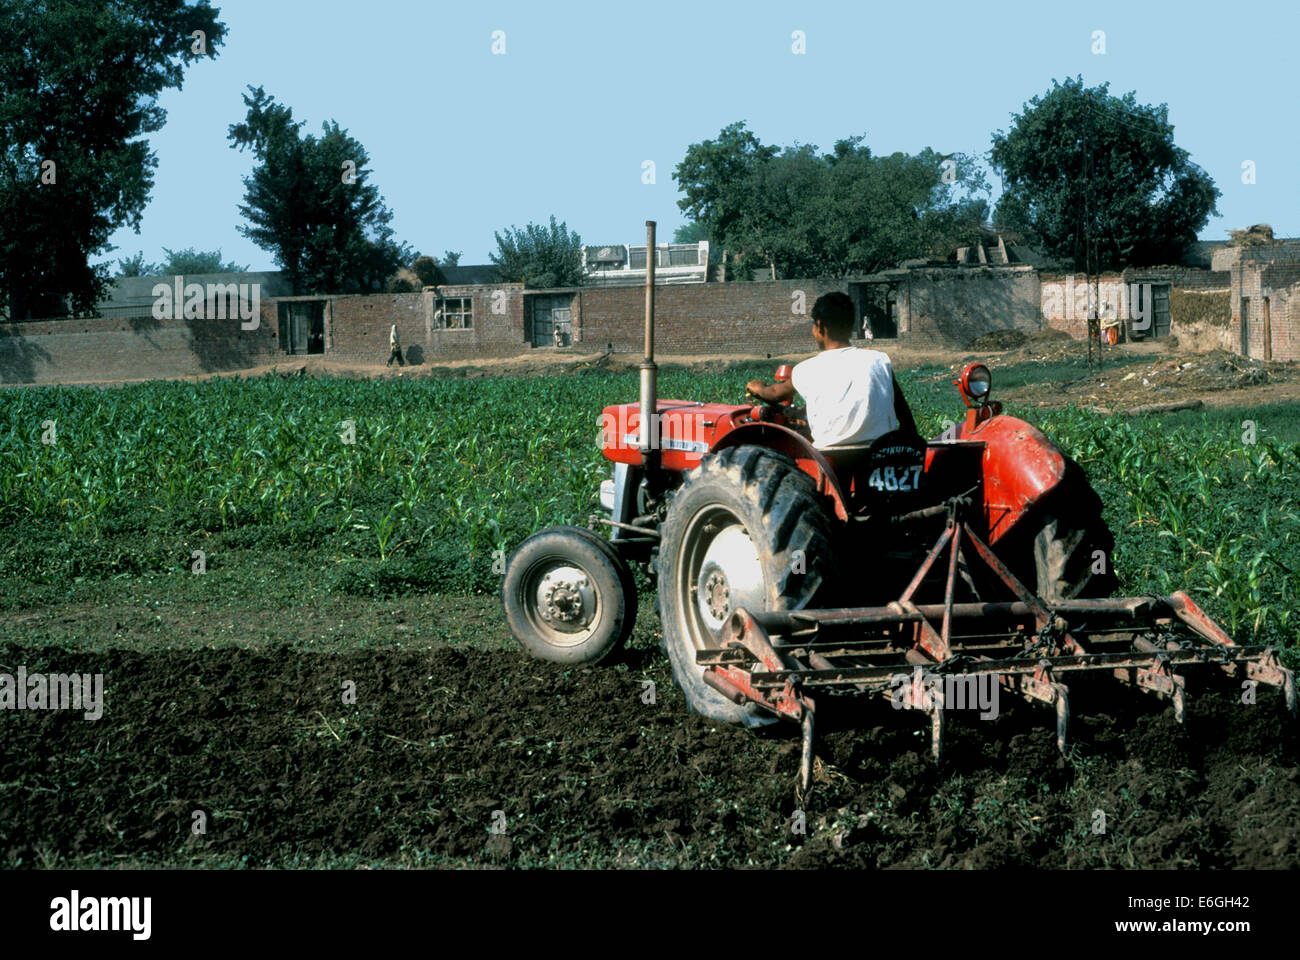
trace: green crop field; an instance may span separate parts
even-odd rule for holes
[[[598,449],[598,413],[604,405],[636,397],[636,375],[593,372],[552,378],[374,381],[263,378],[194,384],[154,383],[106,391],[81,388],[23,389],[0,392],[5,432],[0,438],[0,604],[10,610],[45,603],[89,600],[147,584],[166,592],[189,592],[198,550],[208,571],[230,573],[230,596],[282,590],[284,563],[318,572],[292,581],[301,601],[326,593],[376,596],[492,593],[499,583],[500,558],[532,531],[553,523],[586,523],[608,468]],[[1294,647],[1300,623],[1295,604],[1300,585],[1300,409],[1293,405],[1127,420],[1075,410],[1021,412],[1084,465],[1107,506],[1106,517],[1117,537],[1115,566],[1126,594],[1188,589],[1239,638]],[[767,375],[766,365],[705,375],[668,372],[661,378],[663,395],[734,401],[746,377]],[[923,431],[935,436],[961,410],[955,392],[921,370],[903,378]]]

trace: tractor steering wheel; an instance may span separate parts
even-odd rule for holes
[[[786,414],[787,408],[778,402],[765,400],[754,395],[747,390],[744,392],[743,403],[749,406],[761,408],[761,414],[758,419],[769,422],[778,416]]]

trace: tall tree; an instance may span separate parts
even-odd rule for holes
[[[494,234],[499,250],[489,255],[502,282],[515,282],[538,288],[577,286],[584,282],[580,237],[552,215],[547,226],[531,223],[522,228],[512,227]]]
[[[411,257],[409,247],[396,241],[389,225],[392,217],[375,185],[369,182],[368,157],[364,147],[334,121],[324,122],[320,137],[301,134],[302,121],[294,122],[291,109],[276,102],[259,86],[243,97],[248,112],[244,123],[230,125],[228,136],[233,148],[250,149],[259,162],[250,177],[245,177],[246,201],[239,209],[249,223],[238,230],[272,254],[296,292],[338,293],[369,292],[382,289],[388,278]]]
[[[0,157],[0,306],[13,320],[60,312],[65,297],[75,311],[88,310],[102,295],[108,276],[108,264],[90,265],[89,258],[112,249],[107,240],[115,230],[128,224],[138,230],[158,162],[145,136],[160,130],[166,118],[156,99],[165,89],[182,87],[184,68],[200,58],[214,58],[225,37],[225,25],[217,20],[219,11],[206,2],[188,3],[178,0],[109,3],[102,0],[0,0]]]
[[[1086,89],[1080,76],[1054,85],[1046,94],[1033,97],[1014,118],[1010,132],[996,132],[990,154],[992,165],[1001,174],[1004,191],[996,213],[997,221],[1020,232],[1026,240],[1082,270],[1174,262],[1216,211],[1216,199],[1221,195],[1210,176],[1190,160],[1190,154],[1175,144],[1166,106],[1138,105],[1134,91],[1117,98],[1108,93],[1108,83]]]

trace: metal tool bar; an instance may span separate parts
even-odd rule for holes
[[[873,607],[826,609],[753,613],[753,620],[769,633],[789,633],[816,627],[862,626],[879,623],[912,622],[922,617],[937,621],[945,615],[946,604],[916,604],[915,613],[902,612],[893,605]],[[1139,597],[1105,601],[1089,600],[1062,601],[1050,606],[1057,615],[1082,614],[1091,617],[1124,616],[1137,618],[1150,616],[1163,611],[1173,612],[1169,598]],[[953,602],[950,613],[954,619],[1001,617],[1032,619],[1036,612],[1025,602]]]

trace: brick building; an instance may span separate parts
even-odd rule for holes
[[[1229,331],[1231,349],[1243,355],[1258,359],[1283,361],[1300,360],[1300,241],[1292,240],[1269,244],[1223,248],[1215,253],[1214,268],[1228,271],[1231,278],[1231,319]]]
[[[1192,339],[1223,339],[1219,345],[1226,348],[1228,313],[1229,273],[1225,270],[1208,270],[1195,266],[1172,265],[1136,268],[1089,277],[1082,274],[1042,272],[1038,275],[1043,326],[1064,331],[1077,339],[1086,338],[1088,317],[1095,314],[1103,325],[1113,322],[1119,325],[1122,340],[1166,339],[1171,335],[1189,334]]]

